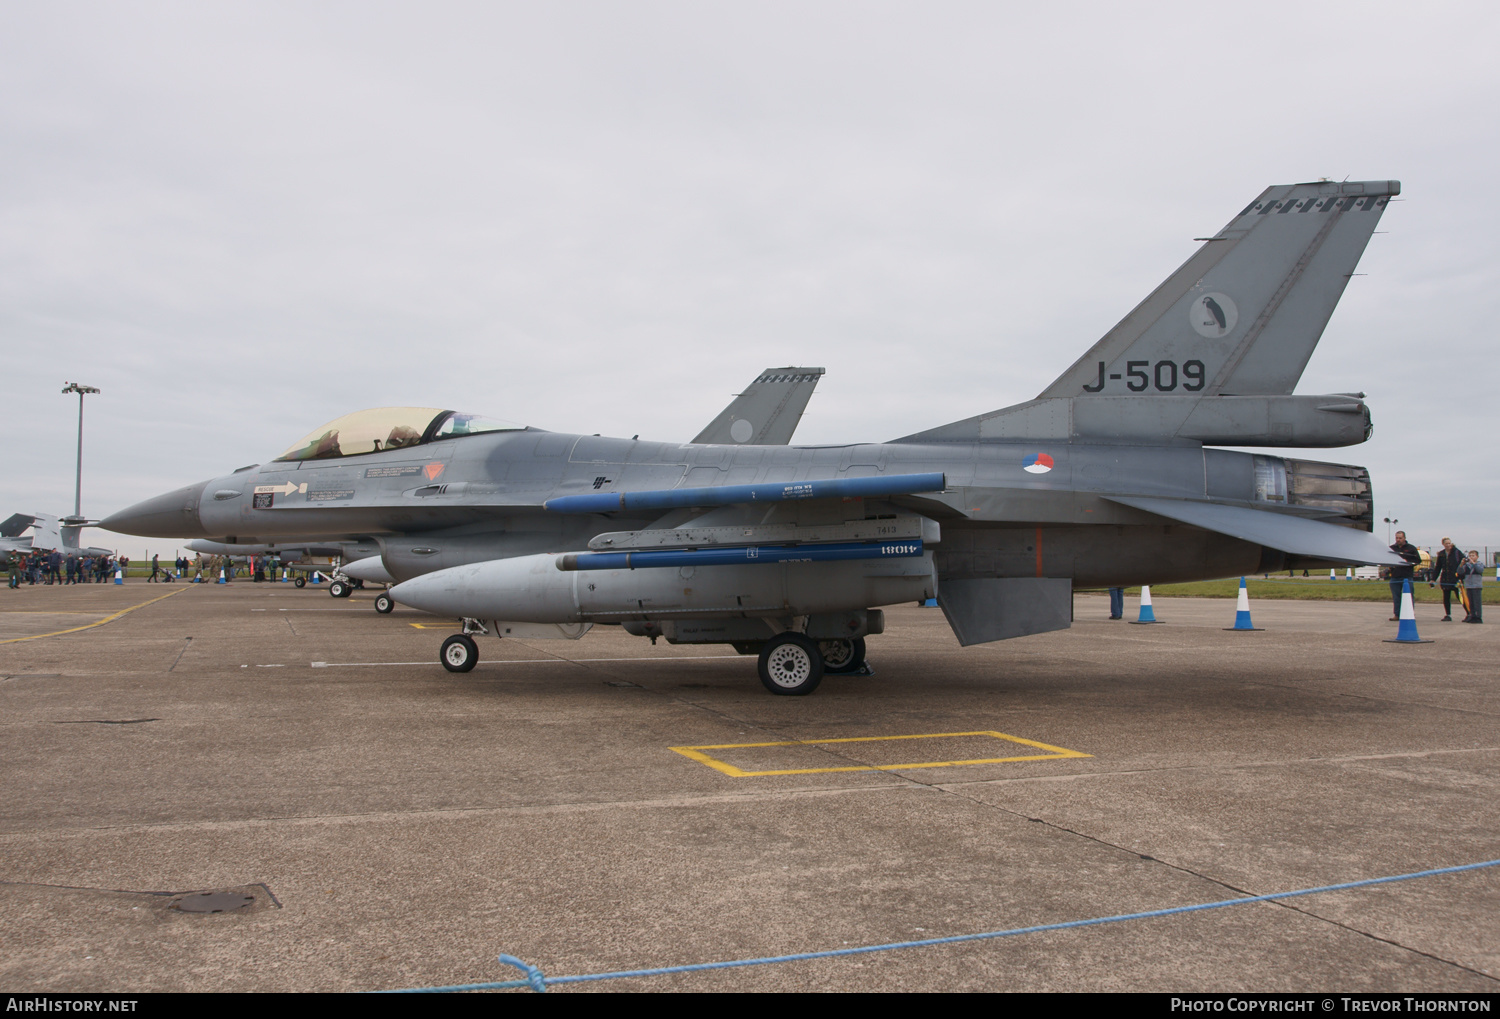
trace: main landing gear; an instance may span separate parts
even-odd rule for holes
[[[780,695],[807,695],[815,690],[825,674],[873,674],[865,659],[865,640],[861,638],[814,641],[800,633],[785,632],[769,640],[760,651],[758,670],[762,683],[770,692]]]
[[[863,638],[814,640],[801,633],[788,631],[777,635],[764,643],[759,652],[758,673],[764,686],[773,694],[794,696],[810,694],[819,686],[825,674],[873,675],[865,657],[865,642]],[[477,619],[463,618],[462,632],[450,636],[442,643],[439,656],[441,664],[448,672],[461,673],[471,671],[478,662],[479,654],[473,635],[488,634],[489,630]],[[380,605],[390,603],[388,593],[377,596],[377,611],[390,611]]]

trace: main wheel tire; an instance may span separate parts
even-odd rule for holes
[[[302,588],[306,586],[307,581],[305,577],[299,576],[294,581],[294,586],[297,588]]]
[[[350,596],[352,590],[349,585],[341,581],[333,581],[329,587],[329,594],[335,598],[342,598]]]
[[[758,671],[763,684],[770,692],[780,695],[806,695],[815,690],[823,677],[823,661],[816,642],[801,634],[788,632],[776,636],[766,643],[759,656]]]
[[[375,598],[375,610],[379,613],[384,614],[388,614],[392,612],[395,604],[391,596],[387,592],[382,592]]]
[[[818,646],[823,662],[825,674],[847,674],[856,672],[865,665],[866,649],[864,638],[820,640]]]
[[[461,673],[470,671],[478,661],[478,651],[476,643],[466,634],[456,634],[447,638],[441,646],[440,661],[449,672]]]

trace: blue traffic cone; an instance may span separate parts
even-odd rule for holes
[[[224,570],[221,566],[217,583],[222,584],[226,583]]]
[[[1435,642],[1431,639],[1422,639],[1418,635],[1414,614],[1413,593],[1410,579],[1403,581],[1403,587],[1397,634],[1396,638],[1387,638],[1383,642],[1420,643],[1426,643]]]
[[[922,602],[922,607],[937,607],[937,602],[935,598],[928,598]]]
[[[1152,624],[1164,622],[1155,618],[1152,606],[1149,586],[1143,585],[1141,589],[1141,599],[1138,619],[1130,622],[1134,624]]]
[[[114,583],[117,585],[123,585],[123,570],[118,567],[115,572]]]
[[[1248,594],[1245,578],[1241,577],[1237,600],[1235,625],[1225,630],[1246,631],[1259,631],[1264,629],[1253,626],[1249,609]]]

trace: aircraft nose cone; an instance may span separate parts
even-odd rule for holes
[[[448,592],[441,590],[440,584],[434,582],[431,575],[409,579],[388,589],[391,597],[400,604],[423,611],[442,613],[446,606]]]
[[[439,615],[460,616],[476,614],[474,594],[470,589],[479,567],[475,564],[436,571],[398,583],[389,589],[390,596],[401,605]]]
[[[395,578],[386,570],[381,556],[372,556],[343,565],[340,571],[350,578],[374,583],[395,584]]]
[[[199,518],[199,503],[207,483],[197,483],[144,501],[107,517],[99,523],[99,527],[120,533],[150,537],[209,537]]]

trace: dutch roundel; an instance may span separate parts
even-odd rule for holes
[[[1023,469],[1029,473],[1038,474],[1046,473],[1052,470],[1054,466],[1054,460],[1049,454],[1039,453],[1028,456],[1023,462]]]

